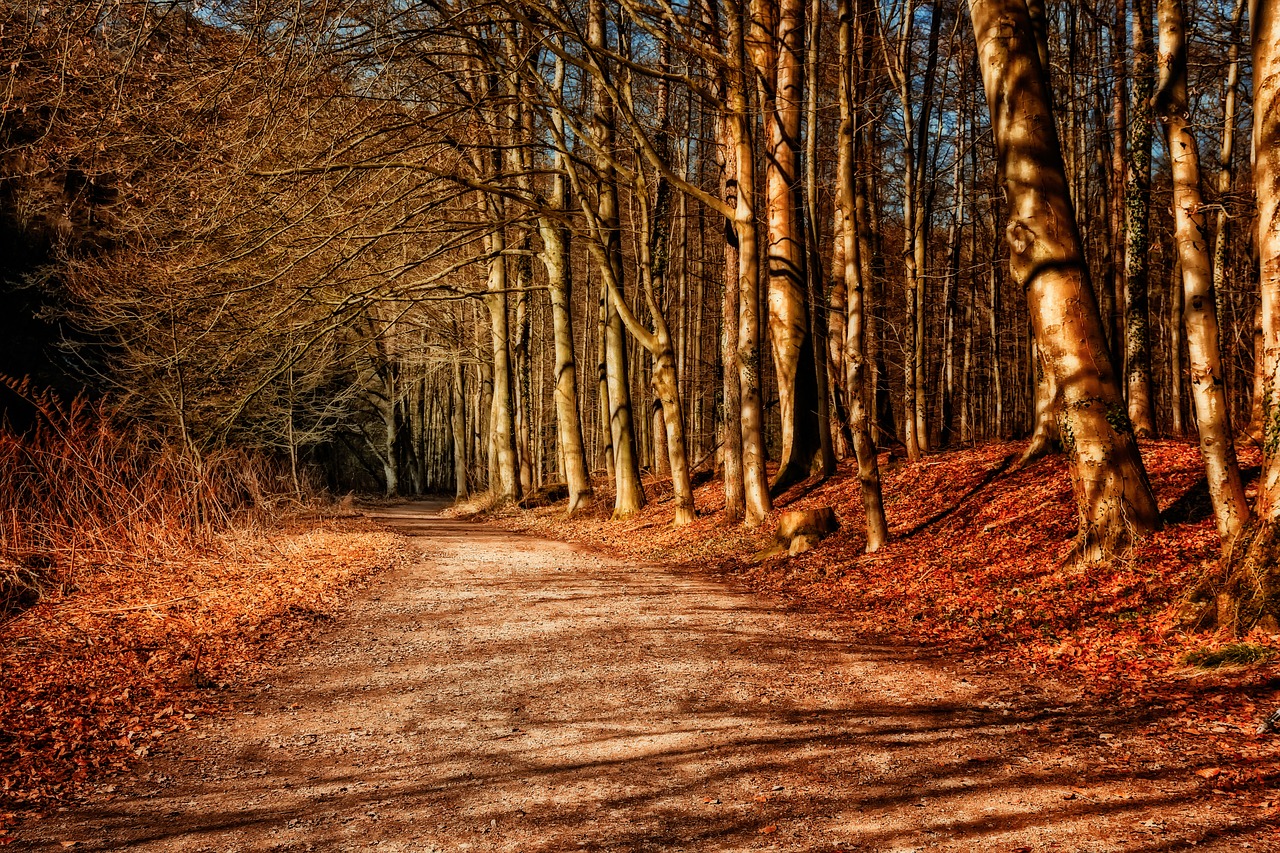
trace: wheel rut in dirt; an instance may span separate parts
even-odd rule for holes
[[[902,850],[1165,850],[1196,842],[1200,849],[1269,849],[1270,829],[1207,803],[1187,773],[1172,779],[1131,750],[1123,716],[1082,707],[1066,689],[967,671],[963,664],[928,652],[856,642],[836,614],[799,612],[685,569],[626,563],[572,547],[437,516],[438,505],[409,504],[378,511],[375,516],[408,535],[421,557],[385,575],[357,596],[311,648],[244,693],[234,714],[207,723],[140,767],[136,780],[100,791],[84,807],[32,824],[19,845],[42,849],[183,851],[332,850],[455,851]]]

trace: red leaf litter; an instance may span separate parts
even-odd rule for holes
[[[596,508],[572,519],[563,518],[563,504],[532,510],[502,510],[492,515],[502,525],[596,546],[620,556],[713,571],[790,602],[837,610],[869,637],[934,648],[978,666],[999,667],[1033,678],[1038,674],[1068,682],[1092,702],[1128,710],[1150,748],[1182,766],[1211,767],[1216,771],[1204,784],[1229,796],[1256,796],[1259,787],[1280,785],[1280,734],[1257,734],[1257,726],[1280,706],[1280,667],[1274,662],[1202,671],[1183,663],[1186,653],[1236,639],[1180,629],[1188,591],[1216,567],[1220,548],[1197,447],[1180,441],[1149,441],[1142,454],[1166,522],[1164,530],[1143,540],[1124,559],[1080,569],[1065,560],[1073,544],[1077,517],[1065,458],[1053,455],[1019,471],[1015,464],[1025,444],[999,443],[928,456],[917,464],[881,454],[881,470],[891,541],[877,553],[867,556],[859,484],[846,464],[828,481],[800,483],[775,501],[775,514],[754,532],[725,520],[720,482],[712,480],[696,490],[697,521],[674,529],[669,481],[646,481],[649,503],[639,516],[610,522],[612,495],[598,483]],[[809,553],[756,560],[751,556],[770,544],[778,511],[833,506],[843,527]],[[1280,647],[1280,637],[1255,632],[1244,640],[1268,648]],[[1257,456],[1246,452],[1242,464],[1257,466]]]
[[[251,679],[258,663],[305,641],[308,631],[329,618],[342,599],[340,593],[402,558],[404,541],[363,519],[294,519],[273,530],[229,533],[205,553],[183,553],[164,563],[83,570],[70,587],[0,624],[0,845],[8,838],[4,830],[22,813],[40,812],[82,794],[88,784],[128,769],[132,761],[159,747],[166,737],[203,716],[224,712],[230,703],[221,687]]]

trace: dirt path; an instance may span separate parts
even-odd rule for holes
[[[791,611],[687,571],[627,565],[563,545],[430,516],[424,504],[385,510],[384,519],[412,537],[423,559],[382,578],[338,619],[306,657],[274,672],[271,685],[247,690],[237,714],[210,722],[140,768],[136,781],[100,792],[84,808],[29,825],[15,848],[166,851],[367,850],[399,851],[962,850],[1024,851],[1214,849],[1280,850],[1271,828],[1200,793],[1203,783],[1184,768],[1172,775],[1131,752],[1123,720],[1077,709],[1071,695],[975,674],[953,661],[853,643],[834,616]]]

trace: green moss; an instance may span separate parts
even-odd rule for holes
[[[1273,456],[1280,448],[1280,406],[1276,405],[1270,386],[1264,389],[1263,403],[1263,441],[1264,451],[1267,456]]]
[[[1114,403],[1107,406],[1105,415],[1108,422],[1117,433],[1128,435],[1132,433],[1133,429],[1132,424],[1128,416],[1127,411],[1123,403]]]
[[[1206,648],[1192,650],[1183,656],[1183,663],[1202,669],[1212,669],[1227,665],[1242,666],[1267,662],[1278,654],[1275,648],[1244,643],[1233,643],[1216,649]]]

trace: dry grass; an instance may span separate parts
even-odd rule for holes
[[[228,698],[217,686],[248,680],[263,657],[299,642],[340,608],[345,590],[403,558],[402,539],[315,497],[298,496],[289,477],[267,462],[231,452],[193,462],[141,428],[117,421],[105,407],[80,401],[68,404],[12,383],[39,410],[39,423],[23,433],[0,428],[0,846],[17,813],[44,809],[78,796],[95,780],[127,769],[131,762],[201,715],[224,712]]]
[[[177,452],[143,428],[118,421],[104,404],[91,404],[80,398],[66,405],[50,394],[10,380],[9,387],[32,404],[38,414],[34,427],[22,432],[0,427],[0,619],[34,604],[50,591],[73,588],[90,572],[169,562],[175,555],[209,548],[220,531],[251,523],[281,501],[279,473],[267,461],[230,451],[200,458]]]

